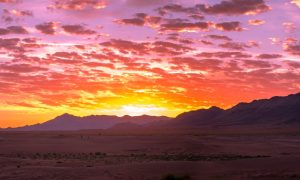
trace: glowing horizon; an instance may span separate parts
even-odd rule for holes
[[[215,106],[225,109],[229,108],[240,102],[248,102],[255,99],[268,98],[278,95],[282,96],[300,92],[300,1],[296,0],[273,1],[267,0],[151,0],[47,0],[43,1],[33,0],[0,0],[0,96],[0,128],[21,126],[43,122],[65,113],[73,114],[78,116],[97,115],[149,115],[174,117],[182,112]]]

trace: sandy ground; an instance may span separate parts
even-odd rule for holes
[[[165,179],[169,173],[180,179],[215,179],[300,179],[300,132],[270,133],[237,133],[233,134],[227,133],[209,133],[163,134],[149,134],[145,135],[131,134],[112,134],[94,131],[86,132],[0,132],[0,180],[12,179],[27,180],[53,179],[66,180],[86,179],[91,180],[95,179],[154,180]]]

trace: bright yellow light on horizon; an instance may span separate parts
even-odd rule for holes
[[[123,108],[121,109],[122,113],[126,114],[127,115],[133,116],[150,115],[158,115],[162,114],[160,113],[167,110],[166,109],[161,107],[157,107],[153,105],[126,105],[121,107]]]

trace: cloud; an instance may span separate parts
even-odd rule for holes
[[[219,15],[217,14],[230,15],[239,15],[243,14],[248,15],[253,15],[265,12],[271,10],[271,7],[265,4],[264,0],[224,0],[219,3],[220,4],[210,5],[198,5],[201,9],[204,12],[208,14],[214,14]]]
[[[53,35],[55,34],[56,26],[57,28],[57,23],[53,22],[48,22],[40,24],[39,24],[35,26],[36,29],[45,34],[49,35]]]
[[[6,14],[9,14],[17,16],[33,16],[33,12],[29,10],[18,10],[14,9],[10,10],[5,9],[2,11]]]
[[[247,68],[254,68],[256,69],[269,68],[273,66],[268,62],[264,61],[252,60],[243,60],[243,65]]]
[[[189,51],[194,50],[191,48],[180,44],[170,43],[172,42],[161,41],[157,41],[151,44],[155,47],[151,48],[151,51],[158,53],[162,55],[178,55],[186,52]]]
[[[286,65],[287,64],[294,69],[300,69],[300,62],[290,61],[285,61]]]
[[[157,9],[156,10],[159,14],[163,16],[169,13],[185,13],[190,15],[190,17],[192,16],[196,17],[196,19],[200,17],[202,19],[205,17],[201,15],[201,11],[197,6],[191,7],[185,7],[181,5],[177,4],[170,4],[165,6],[164,6]]]
[[[197,55],[198,57],[213,58],[219,58],[223,59],[224,58],[235,58],[233,59],[240,58],[251,58],[252,56],[252,55],[241,52],[236,51],[230,52],[218,51],[220,52],[203,52]]]
[[[33,12],[29,10],[25,10],[13,9],[9,10],[11,9],[3,9],[3,12],[1,18],[4,22],[8,23],[17,22],[21,20],[24,20],[24,17],[33,17]]]
[[[78,53],[74,52],[54,52],[56,53],[52,54],[52,57],[56,57],[66,59],[72,60],[75,59],[82,59],[82,55],[81,57]]]
[[[143,26],[145,23],[144,19],[136,18],[132,18],[130,19],[125,19],[117,20],[116,22],[120,24],[133,25],[139,26]]]
[[[300,8],[300,0],[292,0],[291,3],[294,4]]]
[[[224,35],[208,35],[205,37],[217,40],[231,41],[233,40],[229,37]]]
[[[287,44],[285,45],[284,50],[289,53],[293,55],[297,55],[300,56],[300,43],[294,42],[296,43]]]
[[[184,45],[170,42],[166,41],[155,41],[151,43],[149,42],[135,42],[117,39],[111,39],[110,41],[104,42],[100,44],[106,47],[110,47],[115,49],[124,54],[130,54],[128,53],[144,56],[142,55],[147,55],[151,53],[155,53],[162,56],[171,55],[179,55],[187,52],[193,50],[193,49]]]
[[[208,22],[197,22],[193,23],[189,22],[178,22],[178,19],[169,19],[167,23],[165,23],[161,24],[160,29],[160,31],[168,31],[185,32],[193,32],[204,31],[208,31],[210,26],[210,23]]]
[[[228,49],[239,50],[245,50],[247,48],[251,48],[260,46],[255,42],[250,42],[246,43],[238,42],[224,42],[226,43],[219,44],[219,48],[220,47]]]
[[[226,31],[241,31],[244,29],[240,26],[241,24],[242,23],[235,21],[231,22],[227,22],[219,23],[215,24],[215,28],[219,30]]]
[[[157,27],[160,22],[161,22],[162,18],[157,16],[150,16],[144,13],[138,13],[134,15],[134,18],[127,19],[123,19],[115,20],[116,23],[121,24],[129,25],[142,26],[146,25],[152,27]]]
[[[20,26],[10,26],[6,28],[0,28],[0,35],[16,34],[28,34],[28,32],[24,27]]]
[[[209,41],[204,40],[200,40],[200,44],[201,43],[205,45],[214,45],[214,43]]]
[[[282,24],[286,32],[289,33],[296,31],[297,28],[295,24],[291,22],[286,22],[282,23]]]
[[[16,48],[18,43],[19,43],[20,39],[16,38],[4,39],[0,38],[0,49],[8,49],[6,50],[14,49]]]
[[[64,31],[71,34],[80,35],[92,35],[97,33],[97,32],[93,30],[87,29],[83,26],[81,25],[63,25],[62,27]]]
[[[161,32],[166,32],[170,31],[179,32],[190,32],[209,31],[211,27],[222,31],[242,31],[243,29],[240,22],[236,21],[226,22],[216,23],[208,21],[209,22],[200,21],[190,16],[188,17],[191,19],[181,18],[167,18],[156,16],[151,16],[147,14],[143,13],[136,13],[133,18],[120,19],[113,21],[116,23],[124,25],[145,26],[147,26],[156,29]],[[173,6],[178,7],[174,5],[173,5]],[[181,7],[180,5],[177,6]]]
[[[142,26],[146,26],[157,29],[162,32],[168,31],[187,32],[207,31],[210,25],[210,22],[199,22],[201,21],[195,22],[191,22],[187,19],[173,18],[175,19],[168,19],[156,16],[150,16],[144,13],[137,13],[139,14],[135,14],[134,18],[116,20],[115,22],[119,24],[131,25]]]
[[[185,38],[180,36],[179,33],[171,33],[167,34],[167,39],[172,41],[176,41],[180,43],[191,45],[195,43],[195,41],[193,39],[189,38]],[[204,41],[201,43],[205,43]],[[208,41],[207,42],[208,44]]]
[[[27,34],[28,32],[24,27],[20,26],[11,26],[6,29],[12,34]]]
[[[47,7],[50,9],[56,9],[73,10],[78,10],[95,9],[101,9],[106,7],[107,3],[105,0],[55,0],[53,4]]]
[[[257,56],[257,58],[262,59],[277,59],[283,57],[282,55],[278,54],[261,54]]]
[[[0,3],[15,3],[20,2],[20,0],[0,0]]]
[[[107,47],[112,47],[117,49],[121,52],[123,53],[127,53],[131,52],[136,54],[143,55],[150,53],[148,52],[147,43],[137,43],[135,42],[118,39],[111,39],[110,41],[104,42],[100,44]]]
[[[43,67],[33,66],[29,64],[0,64],[0,68],[2,71],[6,71],[18,73],[28,73],[30,72],[45,71],[49,69]]]
[[[252,19],[248,21],[248,24],[253,25],[260,25],[265,24],[265,21],[264,20]]]

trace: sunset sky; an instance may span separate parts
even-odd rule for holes
[[[95,114],[118,115],[142,115],[140,114],[175,116],[185,111],[216,106],[223,108],[229,108],[242,101],[247,102],[257,99],[280,95],[286,95],[300,91],[300,0],[134,0],[0,0],[0,108],[0,127],[15,127],[43,122],[63,113],[69,113],[80,116]]]

